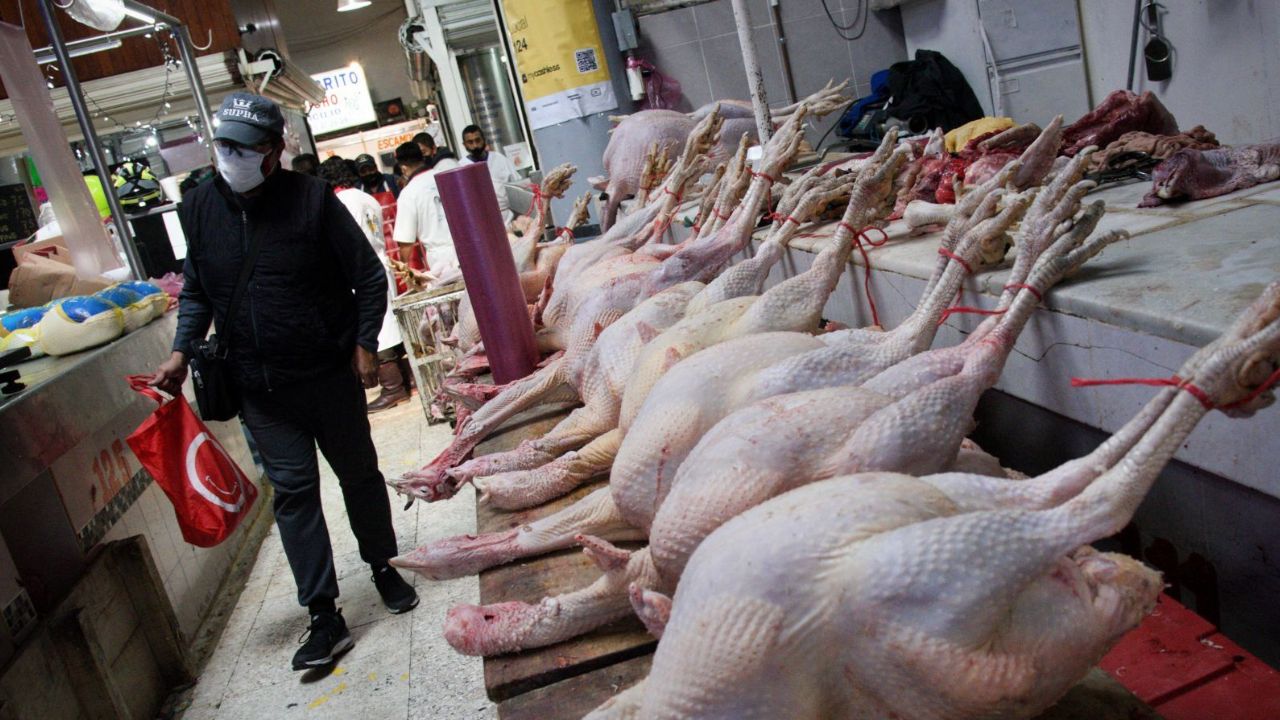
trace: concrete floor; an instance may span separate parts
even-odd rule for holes
[[[274,525],[265,540],[242,593],[185,709],[183,720],[231,720],[267,718],[496,718],[496,711],[484,694],[481,660],[456,654],[443,639],[441,629],[446,610],[457,602],[478,602],[478,581],[473,577],[438,583],[410,576],[422,600],[413,612],[397,616],[386,613],[357,551],[336,480],[322,461],[324,509],[331,533],[342,596],[338,600],[356,644],[330,671],[301,673],[290,670],[290,660],[307,625],[306,613],[296,602],[296,590]],[[372,417],[373,434],[384,475],[394,476],[422,464],[446,445],[452,435],[448,424],[427,426],[416,395],[411,402]],[[474,493],[465,491],[452,501],[430,505],[418,503],[402,511],[403,502],[389,489],[400,550],[404,552],[430,539],[475,531]]]

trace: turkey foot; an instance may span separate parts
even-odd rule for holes
[[[644,534],[622,521],[606,487],[588,495],[564,510],[526,525],[508,531],[478,535],[461,535],[434,541],[390,561],[397,567],[412,570],[430,579],[440,580],[466,576],[520,558],[534,556],[574,546],[577,534],[586,533],[616,540],[644,539]]]
[[[628,591],[630,584],[651,584],[657,579],[646,551],[629,553],[595,537],[578,535],[575,539],[583,544],[585,553],[606,573],[586,588],[555,597],[545,598],[537,605],[518,602],[507,602],[483,606],[465,604],[452,607],[446,616],[444,635],[449,644],[463,654],[489,656],[549,645],[567,640],[628,616],[632,611]]]
[[[476,480],[476,488],[482,492],[481,500],[503,510],[517,510],[536,506],[565,495],[592,478],[609,472],[621,441],[621,431],[616,428],[591,442],[579,451],[568,453],[547,464],[530,470],[504,473]]]
[[[472,459],[450,470],[448,474],[460,481],[471,481],[477,478],[490,476],[538,467],[554,460],[554,455],[539,450],[527,439],[511,451],[495,453]]]

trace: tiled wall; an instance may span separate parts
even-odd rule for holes
[[[858,97],[869,93],[870,74],[908,57],[898,9],[881,12],[865,10],[866,0],[826,0],[826,5],[840,26],[858,25],[844,35],[855,35],[866,17],[865,31],[854,41],[843,40],[825,13],[822,0],[780,0],[780,10],[798,99],[821,88],[828,80],[852,79],[851,91]],[[717,99],[746,99],[750,97],[730,1],[716,1],[638,18],[641,38],[640,56],[653,62],[662,73],[680,81],[684,99],[678,110],[690,110]],[[768,0],[748,0],[754,39],[771,107],[789,104]],[[811,143],[837,119],[834,114],[817,123],[809,135]]]

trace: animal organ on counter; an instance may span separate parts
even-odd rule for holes
[[[1012,480],[960,473],[923,476],[876,472],[838,477],[792,490],[739,515],[709,535],[692,556],[673,600],[649,677],[588,715],[588,720],[777,717],[805,720],[887,718],[939,719],[1030,718],[1052,705],[1153,608],[1163,585],[1159,574],[1127,556],[1097,552],[1087,545],[1125,528],[1162,469],[1208,410],[1196,394],[1165,387],[1122,429],[1089,455],[1029,480]],[[1258,392],[1280,360],[1280,284],[1273,284],[1220,339],[1194,355],[1178,373],[1233,416],[1248,416],[1275,400],[1270,392]]]
[[[1178,150],[1156,167],[1153,173],[1153,188],[1143,199],[1138,207],[1150,207],[1172,202],[1210,198],[1278,179],[1280,175],[1280,144],[1267,144],[1227,147],[1209,150],[1186,149]]]
[[[1090,170],[1095,172],[1106,167],[1112,157],[1129,152],[1140,152],[1157,159],[1166,159],[1175,152],[1184,148],[1203,150],[1217,148],[1219,144],[1214,134],[1205,129],[1202,125],[1198,125],[1189,130],[1173,135],[1160,135],[1139,131],[1127,133],[1094,154],[1091,163]]]
[[[1141,131],[1159,135],[1177,135],[1179,131],[1176,120],[1150,90],[1137,95],[1127,90],[1114,90],[1097,107],[1063,130],[1063,155],[1074,156],[1085,148],[1091,146],[1102,148],[1130,131]]]

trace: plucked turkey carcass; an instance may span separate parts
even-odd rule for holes
[[[676,246],[665,246],[660,250],[644,244],[635,251],[601,259],[587,266],[571,266],[573,276],[559,280],[547,309],[559,311],[547,329],[563,341],[564,355],[526,378],[517,381],[474,413],[460,426],[452,444],[424,468],[390,482],[400,492],[428,500],[451,496],[459,486],[444,472],[466,458],[473,447],[505,420],[525,409],[550,398],[573,399],[591,348],[603,330],[646,298],[683,282],[705,282],[715,277],[746,243],[774,179],[790,164],[799,146],[803,107],[771,138],[747,195],[730,220],[719,232]],[[702,171],[688,168],[667,179],[672,198],[678,197],[685,184]],[[664,202],[665,217],[658,217],[654,223],[669,222],[675,207]],[[714,114],[703,120],[704,128],[714,126]],[[567,252],[559,270],[563,273],[570,258]],[[556,295],[569,298],[557,306]]]
[[[920,338],[909,332],[857,362],[857,353],[835,354],[835,361],[819,353],[796,374],[779,370],[762,384],[760,371],[739,372],[721,362],[703,365],[698,359],[739,342],[758,339],[749,352],[729,353],[728,361],[747,368],[782,367],[785,360],[819,348],[795,346],[797,340],[813,336],[787,333],[766,333],[715,346],[681,362],[658,383],[650,397],[670,421],[651,426],[664,434],[654,459],[641,459],[642,468],[625,478],[635,489],[619,486],[619,468],[616,464],[609,488],[597,491],[559,513],[508,533],[454,538],[433,543],[397,560],[398,564],[441,578],[466,573],[519,557],[567,547],[585,532],[612,540],[641,538],[668,487],[656,486],[669,459],[676,468],[698,437],[725,414],[752,400],[751,392],[789,393],[787,382],[799,383],[799,387],[839,385],[846,374],[855,378],[899,355],[906,358]],[[546,600],[539,605],[509,603],[481,608],[460,606],[451,611],[446,624],[446,639],[463,652],[489,654],[545,644],[577,634],[617,615],[618,605],[602,605],[594,588],[583,592]],[[1027,203],[1015,203],[993,218],[995,202],[982,201],[974,208],[973,227],[955,247],[957,258],[981,245],[980,239],[1002,236]],[[924,321],[914,327],[930,339],[945,305],[953,298],[963,272],[950,271],[957,263],[942,263],[947,269],[934,292],[947,298],[940,303],[932,298],[922,305]],[[655,580],[647,574],[643,554],[622,559],[599,547],[594,553],[602,565],[626,565],[606,578],[628,578],[646,584]],[[657,396],[665,383],[687,366],[696,369],[677,382],[674,391]],[[604,595],[625,600],[624,586],[605,588]],[[733,378],[746,378],[746,392],[733,386]],[[642,449],[654,447],[653,437],[643,437]],[[889,333],[868,333],[868,337],[884,338]],[[655,487],[642,488],[647,479]]]
[[[693,555],[674,598],[649,678],[605,704],[587,718],[700,719],[759,717],[954,720],[995,717],[1030,718],[1055,703],[1126,632],[1151,611],[1162,586],[1159,574],[1127,556],[1096,552],[1087,546],[1127,525],[1162,468],[1212,406],[1243,417],[1274,401],[1263,389],[1280,361],[1280,286],[1273,284],[1223,338],[1196,354],[1178,374],[1203,392],[1204,399],[1181,388],[1165,388],[1129,423],[1093,453],[1033,479],[1014,481],[956,473],[919,477],[885,472],[843,476],[793,490],[741,514],[710,535]]]
[[[445,636],[463,652],[497,652],[562,640],[627,614],[627,586],[671,588],[689,554],[706,534],[730,517],[790,487],[839,473],[873,469],[909,472],[941,471],[953,466],[980,394],[994,383],[1015,341],[1045,290],[1124,233],[1085,240],[1101,216],[1101,203],[1095,204],[1067,231],[1061,230],[1092,183],[1081,183],[1035,209],[1020,251],[1020,261],[1040,257],[1016,290],[1007,291],[1000,307],[1008,310],[959,347],[931,351],[903,361],[869,380],[864,387],[848,386],[785,395],[749,405],[718,422],[697,444],[675,474],[673,490],[662,499],[650,532],[650,548],[630,555],[593,539],[586,545],[607,574],[586,589],[549,599],[535,606],[512,603],[482,608],[461,605],[450,613]]]
[[[581,441],[583,431],[594,437],[616,429],[625,402],[633,405],[642,400],[662,373],[696,351],[729,339],[767,331],[817,331],[823,306],[844,272],[857,241],[854,231],[887,215],[893,179],[905,156],[903,151],[892,152],[892,136],[882,143],[879,162],[865,168],[852,188],[838,175],[821,182],[792,209],[780,206],[785,215],[755,257],[731,267],[691,301],[684,318],[646,343],[626,378],[610,396],[608,406],[596,407],[586,421],[571,417],[545,437],[526,442],[514,451],[475,459],[452,473],[460,477],[505,473],[476,483],[501,508],[529,507],[561,495],[597,473],[607,471],[612,452],[621,444],[623,433],[614,433],[581,452],[558,458],[548,466],[542,464]],[[838,195],[853,192],[842,224],[826,249],[818,255],[810,269],[775,286],[762,295],[729,293],[731,298],[715,301],[726,292],[714,293],[716,284],[758,286],[799,224]],[[804,189],[807,180],[803,177],[795,186]]]
[[[698,121],[717,111],[724,119],[725,125],[720,141],[712,153],[713,164],[729,159],[740,138],[747,138],[753,143],[758,143],[757,130],[749,104],[731,100],[710,103],[689,114],[663,109],[643,110],[631,115],[619,117],[603,156],[604,167],[608,177],[606,191],[608,198],[601,224],[606,231],[617,220],[620,204],[626,198],[641,192],[646,150],[653,147],[673,158]],[[840,94],[849,85],[847,81],[838,85],[831,83],[802,101],[770,112],[774,123],[784,123],[803,106],[807,113],[820,117],[843,107],[849,100]]]

